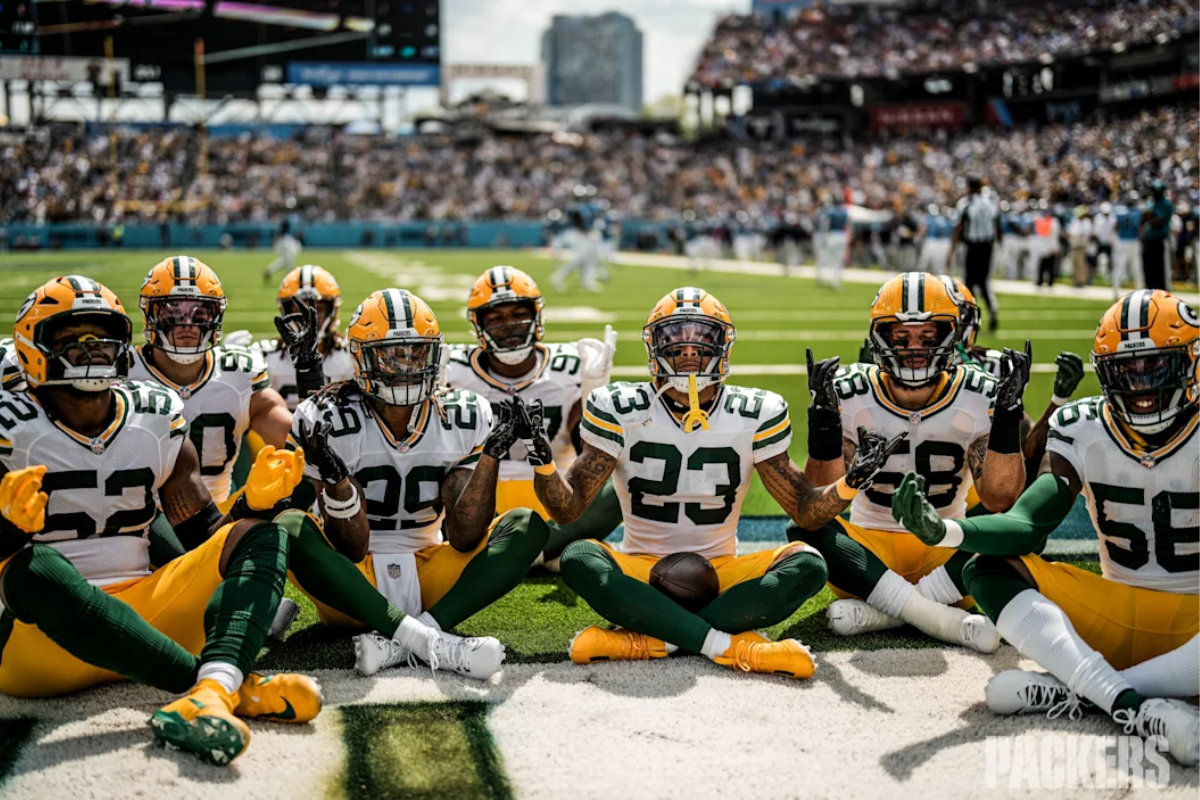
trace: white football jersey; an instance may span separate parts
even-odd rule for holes
[[[878,366],[859,363],[840,368],[833,383],[840,399],[843,436],[856,442],[858,426],[891,439],[906,431],[907,435],[868,488],[858,494],[851,503],[850,523],[866,529],[904,532],[904,528],[891,517],[892,494],[908,472],[913,471],[925,478],[927,497],[942,518],[955,519],[965,516],[967,495],[972,482],[968,456],[970,445],[990,434],[997,379],[976,366],[958,366],[951,371],[926,408],[914,411],[900,407],[886,393]]]
[[[507,379],[491,374],[484,366],[483,349],[477,346],[452,348],[445,380],[451,389],[467,389],[481,395],[494,405],[506,401],[515,393],[528,405],[540,399],[544,409],[544,423],[558,468],[565,469],[574,461],[575,454],[567,424],[571,409],[581,400],[581,360],[575,344],[537,344],[538,363],[530,373],[518,379]],[[534,480],[534,469],[526,462],[527,450],[519,440],[514,445],[507,458],[500,462],[499,480]]]
[[[290,358],[284,350],[280,348],[278,340],[270,339],[254,343],[252,348],[263,356],[267,369],[271,388],[275,389],[284,399],[289,410],[294,412],[300,400],[296,380],[295,368]],[[347,347],[343,345],[334,348],[323,360],[323,372],[327,384],[354,379],[354,361]]]
[[[98,586],[149,574],[148,527],[158,513],[158,490],[172,473],[187,430],[182,399],[175,393],[154,383],[126,382],[113,388],[116,410],[112,424],[94,439],[80,434],[53,420],[30,393],[0,391],[0,463],[9,472],[43,464],[47,469],[41,489],[49,495],[43,530],[29,538],[31,542],[49,544],[63,554],[87,580]]]
[[[620,382],[594,390],[585,403],[581,434],[586,443],[618,459],[612,478],[623,512],[625,528],[622,552],[663,556],[678,552],[696,552],[706,558],[736,555],[740,512],[755,464],[786,452],[793,436],[786,401],[772,391],[723,385],[710,414],[708,431],[698,428],[687,434],[662,398],[655,400],[655,384]]]
[[[131,380],[154,381],[178,393],[184,402],[184,414],[189,424],[190,436],[199,455],[202,479],[214,501],[219,504],[225,502],[231,494],[232,473],[243,438],[249,427],[251,397],[256,392],[269,387],[269,381],[262,355],[253,350],[230,347],[216,347],[205,356],[204,368],[199,379],[189,386],[178,386],[147,362],[145,347],[139,347],[130,374]]]
[[[363,489],[366,514],[370,525],[370,553],[407,553],[440,543],[444,510],[441,498],[442,479],[456,468],[474,469],[493,424],[490,404],[473,392],[463,391],[440,396],[441,414],[430,400],[416,411],[416,423],[408,439],[397,440],[360,393],[347,398],[308,398],[299,405],[293,418],[293,438],[300,440],[300,425],[311,431],[319,419],[328,419],[333,427],[328,441]],[[319,471],[310,463],[305,470],[309,478],[320,479]]]
[[[1200,448],[1196,432],[1200,425],[1199,415],[1170,443],[1150,453],[1137,448],[1117,424],[1104,397],[1090,397],[1065,405],[1053,415],[1046,449],[1070,462],[1081,480],[1091,520],[1100,540],[1100,558],[1103,576],[1123,584],[1176,593],[1197,594],[1200,577]]]
[[[0,342],[0,388],[9,391],[19,391],[26,388],[25,378],[19,364],[12,338],[2,338]]]

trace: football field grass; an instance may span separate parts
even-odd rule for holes
[[[353,678],[349,639],[320,627],[311,602],[288,585],[303,612],[285,641],[269,646],[259,664],[263,670],[314,671],[326,685],[331,710],[306,731],[256,724],[252,751],[227,773],[150,752],[143,719],[165,699],[161,693],[127,685],[87,692],[78,699],[37,703],[0,697],[0,776],[10,796],[43,797],[79,790],[89,797],[160,793],[205,797],[647,797],[801,796],[807,779],[816,797],[943,796],[959,789],[961,779],[946,773],[961,755],[950,738],[958,730],[979,754],[984,736],[1020,732],[1021,724],[993,722],[978,708],[987,674],[1018,664],[1011,647],[987,659],[949,649],[906,629],[845,640],[829,633],[822,611],[833,598],[826,588],[769,635],[798,637],[818,653],[818,678],[808,686],[776,678],[732,675],[692,657],[657,664],[605,665],[581,668],[564,663],[571,635],[601,619],[555,576],[537,570],[511,594],[459,626],[459,633],[497,636],[508,648],[508,669],[489,686],[404,668],[368,680]],[[792,405],[793,459],[803,464],[807,399],[803,349],[853,362],[866,333],[868,308],[879,285],[849,283],[838,293],[802,279],[731,272],[701,273],[632,265],[616,267],[602,294],[556,293],[548,286],[553,263],[530,253],[510,251],[307,251],[300,260],[329,268],[343,288],[342,324],[370,291],[390,286],[409,289],[430,302],[450,343],[473,342],[464,310],[472,280],[491,265],[510,264],[531,273],[546,295],[546,341],[601,337],[607,323],[619,333],[613,378],[636,381],[647,374],[640,327],[658,298],[681,285],[700,285],[724,301],[738,330],[731,382],[777,391]],[[980,336],[988,346],[1017,348],[1032,340],[1036,367],[1025,400],[1035,417],[1052,396],[1054,356],[1066,349],[1086,358],[1105,301],[1013,295],[1001,297],[1003,327],[997,336]],[[76,273],[96,278],[122,297],[141,342],[137,293],[146,271],[168,253],[112,250],[0,255],[0,320],[10,320],[29,292],[53,275]],[[229,298],[225,332],[246,328],[258,338],[272,336],[277,280],[264,284],[261,273],[269,252],[192,252],[216,270]],[[782,536],[781,511],[755,478],[743,510],[767,540]],[[853,742],[860,764],[839,763],[838,741],[878,727],[879,742]],[[841,777],[805,778],[831,767],[863,770],[860,786]],[[1095,394],[1099,388],[1090,369],[1075,396]],[[834,730],[832,718],[851,713],[857,727]],[[606,772],[605,763],[625,759],[620,778]],[[1100,738],[1112,731],[1093,720],[1087,734]],[[1179,771],[1194,795],[1196,771]],[[975,764],[967,794],[983,780]],[[931,710],[905,705],[923,696]],[[801,734],[806,724],[820,743]]]

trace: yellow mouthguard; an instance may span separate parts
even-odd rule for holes
[[[684,417],[682,423],[685,433],[689,433],[698,426],[704,430],[709,430],[708,414],[699,407],[697,380],[695,374],[688,374],[688,394],[690,409]]]

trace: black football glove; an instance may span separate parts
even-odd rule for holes
[[[348,477],[348,470],[345,463],[329,444],[329,436],[334,425],[328,420],[318,421],[310,430],[302,418],[298,424],[298,437],[307,463],[313,465],[319,472],[320,480],[328,486],[337,485]]]
[[[1032,345],[1027,339],[1023,353],[1008,348],[1004,348],[1000,361],[1000,376],[996,399],[996,407],[1009,412],[1023,410],[1023,394],[1029,381],[1032,361]]]
[[[1053,392],[1054,396],[1063,399],[1069,399],[1077,388],[1084,376],[1084,365],[1081,357],[1073,353],[1064,351],[1060,353],[1056,359],[1057,371],[1055,376]]]
[[[806,348],[807,374],[808,386],[811,398],[811,408],[815,410],[839,412],[840,408],[839,398],[834,387],[834,377],[839,367],[840,357],[833,357],[816,362],[811,348]]]
[[[318,349],[318,327],[316,307],[302,301],[297,301],[300,311],[281,317],[275,317],[274,323],[297,374],[297,387],[302,400],[312,395],[324,385],[323,362]]]
[[[870,487],[875,477],[907,436],[907,431],[890,440],[877,434],[868,432],[864,427],[858,426],[857,430],[858,444],[853,460],[845,475],[846,484],[851,488],[860,491],[865,490]]]
[[[513,445],[518,440],[517,429],[518,419],[515,410],[515,406],[519,401],[515,398],[493,405],[494,420],[492,429],[483,446],[483,453],[499,460],[507,458]]]
[[[526,405],[517,399],[515,407],[518,418],[517,428],[519,437],[527,450],[527,462],[534,468],[553,464],[553,457],[550,442],[543,424],[544,410],[542,402],[538,400],[531,405]]]

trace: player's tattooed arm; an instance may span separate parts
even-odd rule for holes
[[[455,550],[466,553],[475,549],[486,534],[488,527],[495,515],[499,460],[485,453],[479,458],[474,470],[452,469],[443,481],[441,489],[442,501],[446,511],[444,527],[447,540]]]
[[[821,486],[832,484],[845,475],[846,471],[853,462],[857,446],[854,441],[843,437],[842,442],[842,459],[816,460],[810,457],[806,459],[803,472],[804,476],[812,485]]]
[[[281,395],[274,389],[266,388],[252,393],[249,408],[249,428],[261,437],[265,443],[282,450],[292,426],[292,415]]]
[[[582,452],[564,477],[557,472],[547,474],[535,473],[534,486],[536,495],[551,517],[553,521],[561,525],[578,520],[600,491],[615,469],[617,459],[585,442]]]
[[[221,515],[215,509],[211,495],[201,478],[199,457],[190,439],[185,438],[178,455],[172,472],[159,491],[160,507],[185,548],[192,550],[223,525],[235,521],[227,514]]]
[[[984,436],[972,443],[968,450],[968,463],[982,504],[989,511],[995,513],[1006,511],[1011,508],[1025,487],[1025,460],[1022,452],[1003,454],[988,449],[989,437]]]
[[[819,487],[813,485],[785,452],[757,464],[756,469],[768,493],[777,501],[792,520],[805,529],[815,530],[831,520],[849,506],[851,500],[843,500],[838,494],[835,485]]]

